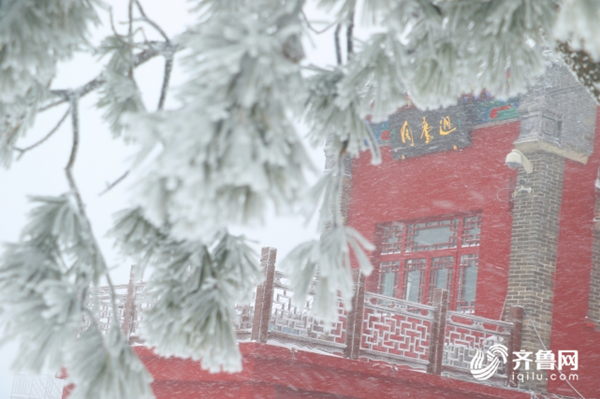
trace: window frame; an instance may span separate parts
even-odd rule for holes
[[[397,269],[397,275],[394,279],[396,286],[393,290],[395,297],[402,299],[406,298],[407,263],[418,262],[418,259],[425,259],[425,267],[421,274],[420,289],[421,303],[431,304],[434,285],[432,281],[434,270],[432,262],[434,258],[452,257],[451,276],[451,281],[446,283],[446,287],[450,286],[448,302],[450,310],[468,313],[474,313],[474,306],[459,306],[459,302],[462,298],[460,291],[464,285],[463,275],[467,271],[462,269],[468,266],[461,265],[461,259],[463,255],[476,255],[478,270],[478,263],[481,241],[481,235],[482,215],[481,210],[454,214],[448,214],[418,219],[388,222],[377,225],[378,243],[377,247],[378,261],[377,292],[382,293],[382,280],[380,276],[384,264],[390,265],[395,262],[399,262]],[[438,223],[457,219],[456,236],[450,239],[456,239],[456,247],[437,249],[438,244],[434,244],[432,249],[407,252],[409,241],[409,226],[421,224]],[[389,241],[384,242],[386,229],[394,228],[397,236],[398,225],[402,227],[400,237],[400,252],[389,251],[382,254],[389,246]],[[478,217],[479,235],[474,237],[468,235],[465,229],[465,219]],[[477,277],[474,290],[477,291]],[[466,246],[462,246],[464,237],[465,241]]]

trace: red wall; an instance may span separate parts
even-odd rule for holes
[[[572,385],[587,398],[600,398],[600,337],[599,326],[593,326],[587,318],[592,252],[593,222],[596,193],[594,186],[600,164],[600,111],[597,115],[594,152],[586,165],[566,160],[560,218],[559,245],[555,277],[551,347],[554,352],[561,350],[579,350],[579,381],[573,381]],[[549,391],[572,396],[577,396],[565,382],[557,381],[549,381]]]
[[[503,398],[512,399],[530,399],[530,394],[409,370],[382,363],[356,361],[315,353],[291,350],[287,348],[257,343],[243,343],[239,346],[243,355],[244,370],[237,374],[211,374],[200,369],[200,365],[196,362],[174,358],[161,358],[145,347],[136,347],[136,352],[156,380],[152,386],[157,399],[225,398],[246,399],[268,398],[287,399],[313,398],[318,399],[371,399],[375,398],[398,399],[412,398],[419,399],[461,399],[468,398],[491,399]]]
[[[487,288],[477,290],[476,305],[476,315],[496,319],[500,317],[507,289],[511,229],[512,221],[510,195],[517,173],[504,165],[506,155],[514,147],[512,143],[517,139],[520,126],[519,121],[478,129],[472,132],[472,146],[460,150],[443,152],[397,161],[392,159],[389,146],[382,148],[383,163],[378,166],[370,166],[370,155],[364,154],[353,162],[349,224],[357,229],[368,239],[375,243],[375,231],[377,223],[399,220],[407,220],[461,212],[482,210],[482,229],[478,275],[478,286]],[[376,255],[372,258],[375,271],[369,280],[368,289],[374,291],[378,280],[377,269],[380,261]]]
[[[519,121],[496,126],[482,128],[472,132],[472,145],[462,150],[427,155],[400,161],[393,160],[389,147],[383,148],[383,161],[381,166],[371,166],[368,153],[354,161],[349,216],[349,223],[371,241],[376,243],[375,224],[397,220],[407,220],[474,210],[482,210],[482,232],[479,263],[476,314],[493,319],[500,318],[507,290],[512,216],[510,198],[511,187],[515,185],[516,173],[505,166],[504,160],[518,136],[520,127]],[[554,290],[554,309],[550,348],[556,354],[558,350],[579,350],[579,381],[572,381],[572,385],[587,398],[600,398],[600,326],[594,326],[587,318],[592,257],[593,220],[596,194],[594,186],[600,164],[600,120],[596,124],[594,151],[586,166],[566,159],[560,219],[559,241]],[[565,382],[557,380],[548,382],[549,391],[570,396],[578,396]],[[376,269],[368,283],[369,290],[376,290],[379,259],[375,253],[372,260]]]

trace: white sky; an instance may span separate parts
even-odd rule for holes
[[[132,183],[126,180],[104,196],[97,195],[106,187],[107,182],[115,181],[128,167],[128,158],[133,149],[124,145],[121,140],[112,138],[108,128],[101,120],[101,113],[94,108],[97,97],[93,93],[84,98],[80,105],[81,135],[80,148],[75,169],[75,176],[81,191],[96,234],[107,259],[113,268],[112,276],[116,283],[127,283],[130,261],[120,258],[112,248],[112,241],[104,237],[112,222],[112,214],[128,205],[128,185]],[[68,190],[63,170],[70,150],[71,139],[70,120],[67,120],[56,134],[40,147],[26,154],[8,170],[0,169],[0,242],[13,242],[17,240],[30,208],[27,197],[31,195],[58,195]],[[298,243],[316,236],[315,226],[304,227],[304,221],[297,217],[281,217],[270,215],[265,227],[248,230],[245,235],[257,240],[256,247],[271,246],[278,248],[280,260]],[[168,2],[157,0],[141,0],[147,15],[159,23],[164,30],[172,37],[181,32],[194,20],[194,16],[188,13],[188,3],[183,0],[172,0]],[[53,84],[53,88],[72,88],[91,80],[101,71],[101,65],[90,55],[78,55],[73,61],[59,67],[59,73]],[[144,93],[144,101],[149,109],[155,109],[162,79],[163,59],[157,58],[136,70],[136,77]],[[313,39],[313,43],[306,42],[305,50],[311,63],[325,65],[335,63],[335,55],[332,30]],[[0,349],[0,399],[9,399],[12,388],[13,376],[9,366],[17,352],[16,344],[10,343]],[[63,106],[39,116],[35,126],[17,145],[24,146],[36,142],[50,130],[67,109]],[[108,4],[113,4],[115,25],[122,34],[127,28],[118,22],[126,20],[126,1],[109,0]],[[107,15],[103,10],[101,14],[106,25],[95,30],[93,37],[95,44],[110,33]],[[323,165],[322,149],[310,150],[316,166],[321,169]],[[176,68],[171,81],[171,88],[176,88],[184,77]],[[145,27],[146,36],[150,39],[158,39],[150,27]],[[167,108],[174,103],[167,101]]]

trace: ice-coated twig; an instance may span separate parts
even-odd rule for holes
[[[20,153],[16,160],[19,160],[27,152],[37,147],[42,144],[47,140],[60,128],[67,117],[70,113],[71,109],[69,107],[64,114],[54,127],[47,135],[37,142],[29,146],[24,148],[14,147],[14,149]]]
[[[71,151],[68,162],[65,168],[65,172],[71,192],[75,199],[78,211],[87,231],[89,240],[100,262],[102,267],[105,272],[105,276],[111,293],[111,301],[113,322],[118,325],[118,315],[115,297],[115,290],[103,255],[91,228],[91,224],[85,211],[85,206],[73,175],[72,170],[76,160],[79,144],[79,122],[78,105],[79,99],[76,95],[72,94],[69,99],[71,104],[70,111],[71,109],[72,131],[73,135]]]
[[[99,196],[101,196],[108,192],[122,181],[129,175],[130,171],[131,170],[128,170],[124,173],[117,179],[111,183],[107,185],[107,186],[103,191],[99,193]]]
[[[78,98],[82,98],[88,94],[106,83],[103,74],[101,74],[75,90],[52,90],[51,93],[58,97],[62,98],[40,108],[40,111],[44,111],[69,101],[65,93],[71,92],[76,93]],[[161,42],[148,42],[149,48],[139,53],[134,56],[133,67],[136,68],[153,58],[159,55],[166,54],[172,54],[183,49],[181,46],[174,44],[168,44]]]

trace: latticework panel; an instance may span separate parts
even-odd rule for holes
[[[114,322],[113,315],[113,306],[110,294],[110,288],[107,286],[89,290],[88,307],[94,310],[96,316],[96,320],[102,333],[105,334],[109,331]],[[128,285],[114,285],[115,293],[115,304],[117,312],[117,316],[116,318],[120,327],[124,318],[124,314],[126,305]],[[89,319],[84,315],[84,328],[89,327]]]
[[[236,304],[235,309],[236,314],[236,318],[234,321],[234,330],[239,333],[244,332],[251,333],[252,329],[256,297],[256,287],[252,294],[252,298],[249,305],[242,305]]]
[[[470,369],[470,363],[478,348],[485,353],[492,345],[497,344],[508,345],[513,326],[511,323],[501,322],[456,312],[448,312],[447,318],[445,335],[443,363],[446,369],[461,370],[468,373]],[[495,377],[504,377],[506,368],[503,366],[496,371]],[[483,367],[487,366],[488,362],[487,357],[485,357]]]
[[[328,347],[341,348],[345,345],[347,318],[347,314],[341,301],[337,301],[339,319],[329,326],[313,317],[311,313],[314,303],[315,288],[314,284],[302,306],[295,306],[292,301],[293,293],[287,284],[287,278],[280,273],[276,273],[273,295],[273,301],[269,329],[269,333],[278,333],[280,337],[284,334],[301,345],[305,344],[312,346],[319,343],[324,345],[324,350]]]
[[[434,307],[397,299],[372,293],[365,293],[365,299],[361,349],[371,357],[377,358],[378,354],[386,358],[393,357],[404,360],[424,364],[428,362],[430,339]]]
[[[15,376],[10,399],[62,399],[64,381],[50,376],[37,376],[21,374]]]
[[[152,302],[145,290],[146,283],[141,281],[135,283],[134,287],[133,304],[131,311],[130,318],[129,333],[131,337],[135,337],[139,343],[140,325],[145,311],[152,307]],[[98,322],[101,330],[104,334],[108,332],[113,323],[112,312],[113,307],[111,301],[109,287],[101,287],[96,291],[90,293],[89,306],[95,308],[96,306],[96,292],[98,293],[97,311]],[[251,305],[236,305],[235,310],[236,314],[236,318],[234,322],[234,329],[239,332],[251,333],[254,313],[254,303],[256,295],[256,289],[252,298]],[[122,328],[125,317],[128,289],[129,285],[118,285],[114,286],[116,295],[115,301],[117,309],[117,319],[119,323],[119,328]],[[89,326],[89,320],[85,319],[86,327]]]
[[[148,295],[145,290],[146,286],[146,282],[137,282],[135,285],[135,293],[133,299],[133,306],[131,316],[131,322],[129,332],[131,336],[136,337],[140,337],[140,326],[144,311],[152,307],[152,303]]]

